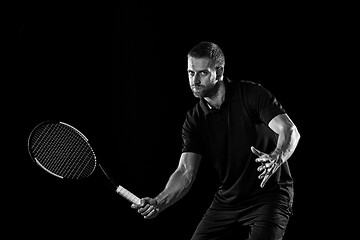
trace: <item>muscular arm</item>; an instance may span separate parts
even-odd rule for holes
[[[200,163],[201,159],[201,155],[194,153],[190,152],[186,152],[181,155],[178,167],[170,177],[164,189],[157,197],[153,198],[142,198],[142,205],[132,205],[133,208],[137,208],[139,213],[143,215],[147,219],[153,218],[159,213],[182,198],[188,192],[192,185],[195,179]]]
[[[195,153],[187,152],[182,154],[178,166],[174,173],[170,177],[168,181],[164,190],[155,198],[158,204],[164,208],[169,206],[176,202],[184,196],[188,192],[194,181],[196,176],[201,159],[201,155]]]
[[[259,179],[263,179],[260,185],[263,188],[265,184],[271,176],[271,175],[275,173],[280,166],[290,158],[294,151],[297,145],[300,138],[300,135],[295,125],[288,116],[287,114],[280,114],[275,117],[270,121],[268,125],[274,132],[278,134],[278,137],[276,149],[270,154],[264,153],[258,150],[251,146],[251,151],[259,157],[254,161],[262,163],[261,164],[256,171],[263,172],[259,175]]]
[[[274,132],[278,134],[277,146],[276,147],[275,152],[278,152],[283,163],[284,162],[286,161],[290,158],[294,151],[297,145],[300,138],[300,135],[295,125],[288,116],[287,114],[280,114],[275,117],[270,121],[268,125]]]

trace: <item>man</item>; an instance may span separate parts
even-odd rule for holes
[[[200,99],[193,109],[187,113],[182,132],[183,148],[178,167],[171,176],[164,190],[154,198],[145,197],[141,201],[141,205],[132,205],[145,219],[150,219],[156,216],[162,211],[183,197],[189,190],[194,180],[202,159],[212,162],[219,176],[220,184],[212,203],[199,224],[192,238],[193,240],[206,239],[228,239],[245,233],[248,239],[282,239],[290,216],[293,199],[293,183],[287,161],[295,150],[300,137],[296,127],[280,104],[271,93],[260,85],[247,81],[241,81],[233,82],[224,77],[225,58],[223,52],[216,44],[209,42],[201,42],[188,52],[188,71],[189,83],[194,96]]]

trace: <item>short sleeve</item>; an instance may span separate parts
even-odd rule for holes
[[[252,112],[258,120],[266,124],[266,125],[275,117],[280,114],[282,114],[286,113],[282,106],[272,93],[269,92],[269,91],[259,84],[255,84],[251,89],[249,92],[248,97],[248,103]]]
[[[202,154],[202,150],[200,137],[200,133],[199,124],[194,115],[194,111],[189,111],[186,116],[182,129],[182,139],[183,141],[182,146],[182,152],[192,152],[200,154]]]

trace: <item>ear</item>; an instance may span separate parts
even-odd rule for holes
[[[221,79],[223,75],[224,71],[224,67],[223,66],[219,66],[217,67],[216,68],[216,75],[217,73],[216,77],[217,79]]]

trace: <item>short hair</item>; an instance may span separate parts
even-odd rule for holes
[[[214,67],[218,67],[219,66],[224,67],[225,63],[225,57],[223,52],[220,47],[216,44],[211,42],[204,41],[202,42],[201,42],[195,46],[189,51],[187,56],[190,57],[198,58],[202,58],[206,57],[211,59],[214,63]]]

